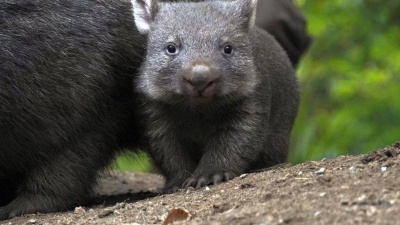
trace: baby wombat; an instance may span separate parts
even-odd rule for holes
[[[156,0],[135,0],[133,5],[136,26],[141,33],[148,34],[147,52],[136,88],[142,102],[141,109],[143,120],[145,149],[166,179],[165,192],[172,192],[180,188],[199,187],[229,180],[244,172],[274,165],[285,161],[288,153],[290,131],[297,113],[299,99],[298,86],[294,71],[286,54],[274,39],[266,32],[254,26],[255,14],[257,0],[213,1],[194,3],[183,2],[177,3],[160,3]]]
[[[140,38],[133,22],[132,5],[130,1],[120,0],[65,0],[61,1],[45,0],[8,0],[0,2],[0,220],[26,213],[49,212],[65,210],[82,204],[91,192],[98,171],[105,167],[122,148],[135,143],[132,137],[136,137],[132,112],[133,90],[132,75],[136,73],[143,50],[144,38]]]

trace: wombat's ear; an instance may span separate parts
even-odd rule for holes
[[[235,4],[239,4],[239,7],[236,8],[240,9],[240,12],[239,16],[241,20],[242,22],[243,20],[243,25],[249,30],[253,29],[253,28],[255,24],[256,15],[256,11],[258,0],[236,0],[235,3]]]
[[[153,21],[155,16],[158,12],[159,6],[158,0],[131,0],[133,8],[133,12],[135,24],[139,32],[143,34],[148,34],[150,30],[150,26]]]

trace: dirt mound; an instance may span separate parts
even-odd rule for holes
[[[320,161],[312,161],[290,167],[283,165],[261,172],[242,175],[230,182],[197,190],[190,190],[173,194],[161,195],[154,192],[162,185],[162,180],[159,176],[148,174],[114,173],[105,177],[100,183],[99,192],[102,196],[94,200],[98,205],[86,207],[79,207],[70,212],[32,215],[27,215],[0,222],[0,224],[141,224],[162,224],[171,208],[181,208],[172,212],[180,213],[175,217],[188,218],[173,224],[257,224],[261,225],[274,224],[400,224],[400,141],[390,146],[363,155],[355,156],[341,156],[335,159],[324,159]]]

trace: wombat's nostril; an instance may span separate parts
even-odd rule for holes
[[[201,92],[205,90],[207,87],[211,85],[219,78],[218,73],[215,72],[217,71],[212,71],[211,67],[205,65],[199,64],[201,65],[195,65],[185,73],[184,72],[183,78],[186,83],[194,87],[197,91]]]

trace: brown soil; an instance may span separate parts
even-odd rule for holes
[[[243,175],[229,182],[197,190],[189,190],[173,194],[163,195],[155,194],[157,188],[162,187],[162,180],[159,176],[152,174],[139,174],[116,172],[105,176],[100,183],[98,191],[102,196],[94,200],[95,205],[86,207],[77,207],[74,211],[59,213],[27,215],[0,222],[0,224],[128,224],[132,225],[145,224],[163,224],[166,214],[174,207],[184,209],[183,211],[175,210],[173,216],[187,216],[185,210],[189,211],[187,219],[173,224],[254,224],[258,225],[281,224],[391,224],[400,225],[400,141],[393,145],[364,155],[354,156],[341,156],[335,159],[324,159],[320,161],[312,161],[290,167],[285,165],[278,166],[265,171]]]

